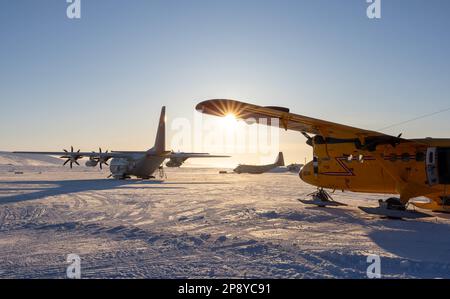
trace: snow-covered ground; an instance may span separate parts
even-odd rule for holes
[[[73,170],[59,166],[26,166],[20,165],[22,175],[14,172],[18,166],[4,165],[0,168],[0,278],[64,278],[66,274],[66,258],[68,254],[78,254],[81,258],[82,277],[87,278],[356,278],[366,278],[367,256],[374,253],[381,257],[381,272],[384,277],[450,278],[450,219],[449,215],[435,214],[431,218],[405,221],[383,219],[363,213],[356,206],[376,206],[377,195],[337,193],[335,199],[349,203],[351,207],[318,208],[301,204],[296,200],[315,190],[291,173],[253,175],[219,174],[217,169],[168,169],[166,181],[117,181],[105,178],[109,173],[80,167]]]
[[[43,155],[20,154],[16,154],[5,152],[0,151],[0,166],[51,166],[60,165],[62,160],[54,157]]]

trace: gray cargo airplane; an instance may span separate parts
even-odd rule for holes
[[[236,167],[233,171],[239,174],[242,173],[257,174],[261,174],[269,171],[275,168],[285,165],[284,160],[283,153],[279,152],[278,156],[275,162],[276,163],[265,165],[245,165],[241,164]]]
[[[13,152],[19,154],[35,154],[57,156],[67,159],[63,165],[69,164],[72,169],[73,164],[80,165],[77,160],[84,157],[90,158],[85,165],[88,167],[96,167],[98,164],[101,169],[103,164],[109,166],[108,162],[111,158],[110,169],[111,173],[109,177],[117,179],[126,179],[132,176],[143,179],[156,178],[153,174],[157,171],[162,169],[162,164],[166,159],[170,159],[168,163],[177,163],[181,160],[185,161],[188,158],[207,158],[230,157],[221,155],[212,155],[205,153],[189,153],[166,151],[165,146],[165,107],[163,106],[161,112],[155,143],[153,147],[146,151],[122,151],[102,152],[101,147],[98,153],[94,152],[86,152],[74,151],[72,146],[70,152],[66,150],[62,152],[29,152],[19,151]]]

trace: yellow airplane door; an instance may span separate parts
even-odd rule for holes
[[[427,149],[426,162],[426,167],[428,183],[430,186],[438,184],[438,173],[437,160],[436,153],[437,155],[437,150],[434,146],[433,148],[429,148]]]

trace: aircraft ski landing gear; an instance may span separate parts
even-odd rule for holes
[[[402,203],[399,198],[392,197],[385,200],[380,199],[378,202],[379,204],[379,208],[384,208],[390,210],[402,211],[406,211],[407,206]]]
[[[333,199],[329,193],[322,188],[318,188],[318,190],[314,192],[307,195],[307,196],[312,198],[311,200],[307,200],[299,199],[297,200],[304,204],[315,205],[319,207],[334,206],[347,206],[346,204],[335,201]]]
[[[369,214],[381,216],[385,218],[392,219],[416,219],[428,217],[433,217],[427,214],[411,210],[407,210],[407,206],[402,203],[399,198],[392,197],[385,200],[381,199],[378,202],[380,207],[359,207],[359,209]]]
[[[330,194],[322,188],[319,188],[318,190],[312,193],[308,194],[309,197],[310,195],[313,199],[317,200],[326,201],[331,201],[333,200]]]

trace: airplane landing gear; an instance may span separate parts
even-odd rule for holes
[[[392,197],[385,200],[381,199],[378,202],[380,207],[359,207],[359,209],[369,214],[376,215],[386,218],[391,219],[395,219],[399,220],[404,219],[416,219],[428,217],[431,217],[431,215],[411,210],[407,210],[408,205],[403,204],[399,198]]]
[[[158,172],[160,180],[161,179],[167,179],[167,176],[164,170],[163,166],[160,166],[158,170],[160,172]]]
[[[319,207],[334,206],[346,206],[346,204],[338,202],[333,200],[332,196],[326,191],[322,188],[318,188],[315,192],[308,194],[307,196],[312,198],[311,200],[307,200],[299,199],[297,200],[304,204],[308,204],[315,205]]]
[[[385,200],[380,199],[378,202],[379,203],[379,207],[382,208],[390,210],[402,211],[406,211],[407,207],[407,206],[402,203],[399,198],[392,197]]]
[[[314,200],[329,201],[333,201],[332,196],[326,191],[322,188],[318,188],[318,190],[307,195],[307,196],[311,196]]]

